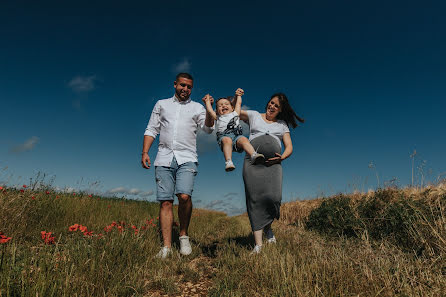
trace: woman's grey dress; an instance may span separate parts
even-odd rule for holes
[[[282,168],[281,164],[276,164],[269,166],[265,166],[264,164],[252,165],[250,160],[250,156],[246,155],[243,168],[243,177],[244,181],[247,210],[253,232],[263,229],[267,225],[273,222],[274,219],[278,219],[280,215],[280,208],[282,196]],[[275,153],[281,153],[281,149],[280,145],[276,139],[269,135],[263,135],[252,139],[251,143],[258,153],[265,155],[265,159],[275,157]]]

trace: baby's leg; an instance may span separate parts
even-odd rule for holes
[[[247,138],[243,136],[244,137],[240,137],[237,141],[237,145],[238,147],[243,149],[247,154],[251,156],[255,151],[253,147]]]
[[[223,153],[226,161],[231,160],[232,158],[232,139],[229,137],[223,137],[221,140]]]
[[[255,165],[262,163],[265,161],[265,156],[262,154],[256,152],[253,147],[249,141],[246,137],[243,136],[238,139],[236,143],[238,147],[243,149],[251,158],[251,163]]]

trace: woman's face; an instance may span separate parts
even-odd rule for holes
[[[273,97],[269,102],[267,106],[266,115],[269,117],[267,118],[276,119],[278,115],[281,111],[282,110],[281,107],[280,102],[278,97]]]

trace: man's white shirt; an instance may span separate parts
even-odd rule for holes
[[[213,132],[213,127],[208,127],[205,125],[206,111],[202,105],[189,99],[186,101],[180,101],[174,96],[170,98],[157,101],[154,107],[148,124],[144,134],[155,138],[158,134],[160,135],[157,155],[154,164],[156,166],[165,166],[169,167],[174,155],[179,165],[188,162],[198,162],[196,147],[197,130],[200,128],[209,133]]]

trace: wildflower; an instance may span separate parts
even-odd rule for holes
[[[50,235],[52,235],[52,232],[41,231],[41,237],[45,244],[54,244],[55,241],[55,237]]]
[[[34,200],[35,200],[35,196],[32,196],[31,199]]]
[[[83,236],[92,236],[93,232],[91,231],[86,231],[82,233],[85,235]]]
[[[0,243],[2,244],[6,243],[12,239],[11,237],[8,237],[1,232],[0,233]]]
[[[117,225],[117,224],[114,220],[111,225],[112,227]]]
[[[25,191],[22,189],[19,191],[23,193]]]
[[[157,219],[158,220],[159,220],[159,216],[155,218]]]
[[[46,194],[50,194],[50,192],[48,191],[46,191]]]
[[[79,224],[75,224],[69,227],[69,231],[73,232],[78,230],[79,228]]]
[[[118,226],[117,228],[120,233],[122,233],[123,229],[123,227],[122,226]]]
[[[82,232],[86,232],[87,231],[87,227],[82,225],[79,225],[79,230]]]
[[[136,229],[138,228],[134,225],[132,225],[131,227],[132,229]]]
[[[75,194],[77,193],[73,193],[73,196],[77,195]]]
[[[110,208],[110,205],[107,205],[108,208]]]
[[[59,196],[56,195],[56,199],[59,199]]]
[[[93,196],[91,194],[87,196],[91,198]]]
[[[0,185],[0,190],[1,190],[5,189],[1,186]]]
[[[27,188],[27,185],[23,185],[23,188]]]
[[[109,225],[110,226],[106,226],[104,229],[105,232],[110,232],[112,230],[113,226]]]

